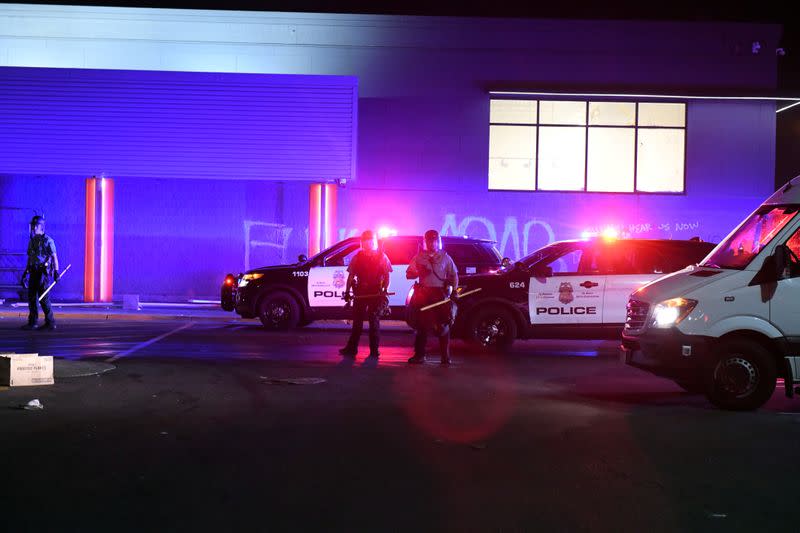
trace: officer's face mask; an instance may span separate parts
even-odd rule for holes
[[[424,241],[424,250],[430,252],[435,252],[440,251],[442,247],[440,238],[425,238]]]

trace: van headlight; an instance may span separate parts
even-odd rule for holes
[[[679,324],[694,309],[698,302],[694,300],[682,298],[674,298],[662,302],[656,305],[653,312],[653,326],[660,328],[667,328]]]
[[[249,273],[243,275],[239,282],[238,286],[243,287],[247,285],[251,281],[256,280],[263,277],[264,273]]]

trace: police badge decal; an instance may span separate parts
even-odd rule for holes
[[[574,299],[573,292],[573,288],[569,282],[561,282],[559,289],[559,301],[565,305],[571,303]]]
[[[333,274],[333,285],[335,289],[340,289],[344,287],[346,282],[345,279],[344,271],[340,270],[336,270]]]

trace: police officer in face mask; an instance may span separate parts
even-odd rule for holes
[[[369,333],[370,357],[375,358],[379,357],[379,339],[380,317],[386,308],[388,303],[386,293],[389,286],[389,273],[393,270],[387,256],[379,250],[376,235],[371,231],[367,230],[362,233],[361,240],[361,249],[352,259],[347,269],[349,274],[347,281],[344,298],[347,302],[353,301],[353,316],[352,331],[346,346],[338,352],[342,355],[348,357],[355,357],[363,327],[363,322],[366,318],[369,322]]]
[[[450,297],[454,298],[454,292],[458,285],[458,275],[456,265],[450,256],[442,250],[441,238],[437,230],[429,230],[424,235],[424,249],[412,259],[406,273],[408,279],[418,278],[410,304],[415,317],[416,333],[413,356],[407,362],[414,364],[424,363],[428,335],[433,334],[439,338],[441,364],[446,365],[450,363],[449,343],[452,318],[452,303],[447,303],[422,312],[422,308]]]
[[[25,330],[32,330],[39,329],[52,330],[56,327],[48,293],[39,303],[39,298],[49,285],[51,277],[57,282],[60,278],[58,259],[54,240],[49,236],[45,234],[45,219],[41,216],[34,216],[30,224],[30,239],[27,250],[27,264],[22,280],[22,286],[28,289],[28,298],[29,312],[28,323],[21,328]],[[45,323],[40,329],[37,325],[38,317],[38,306],[40,302],[45,318]]]

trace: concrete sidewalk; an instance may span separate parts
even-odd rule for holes
[[[69,303],[52,303],[56,319],[99,320],[122,320],[126,321],[155,320],[208,321],[258,326],[258,319],[244,319],[235,313],[222,310],[218,305],[209,304],[173,303],[142,303],[140,311],[123,309],[121,304],[91,304]],[[21,325],[27,320],[28,309],[26,304],[7,304],[0,306],[0,320],[19,320]],[[343,320],[319,320],[306,327],[312,328],[341,329],[350,327],[350,322]],[[380,322],[383,329],[410,329],[404,321],[385,320]]]

